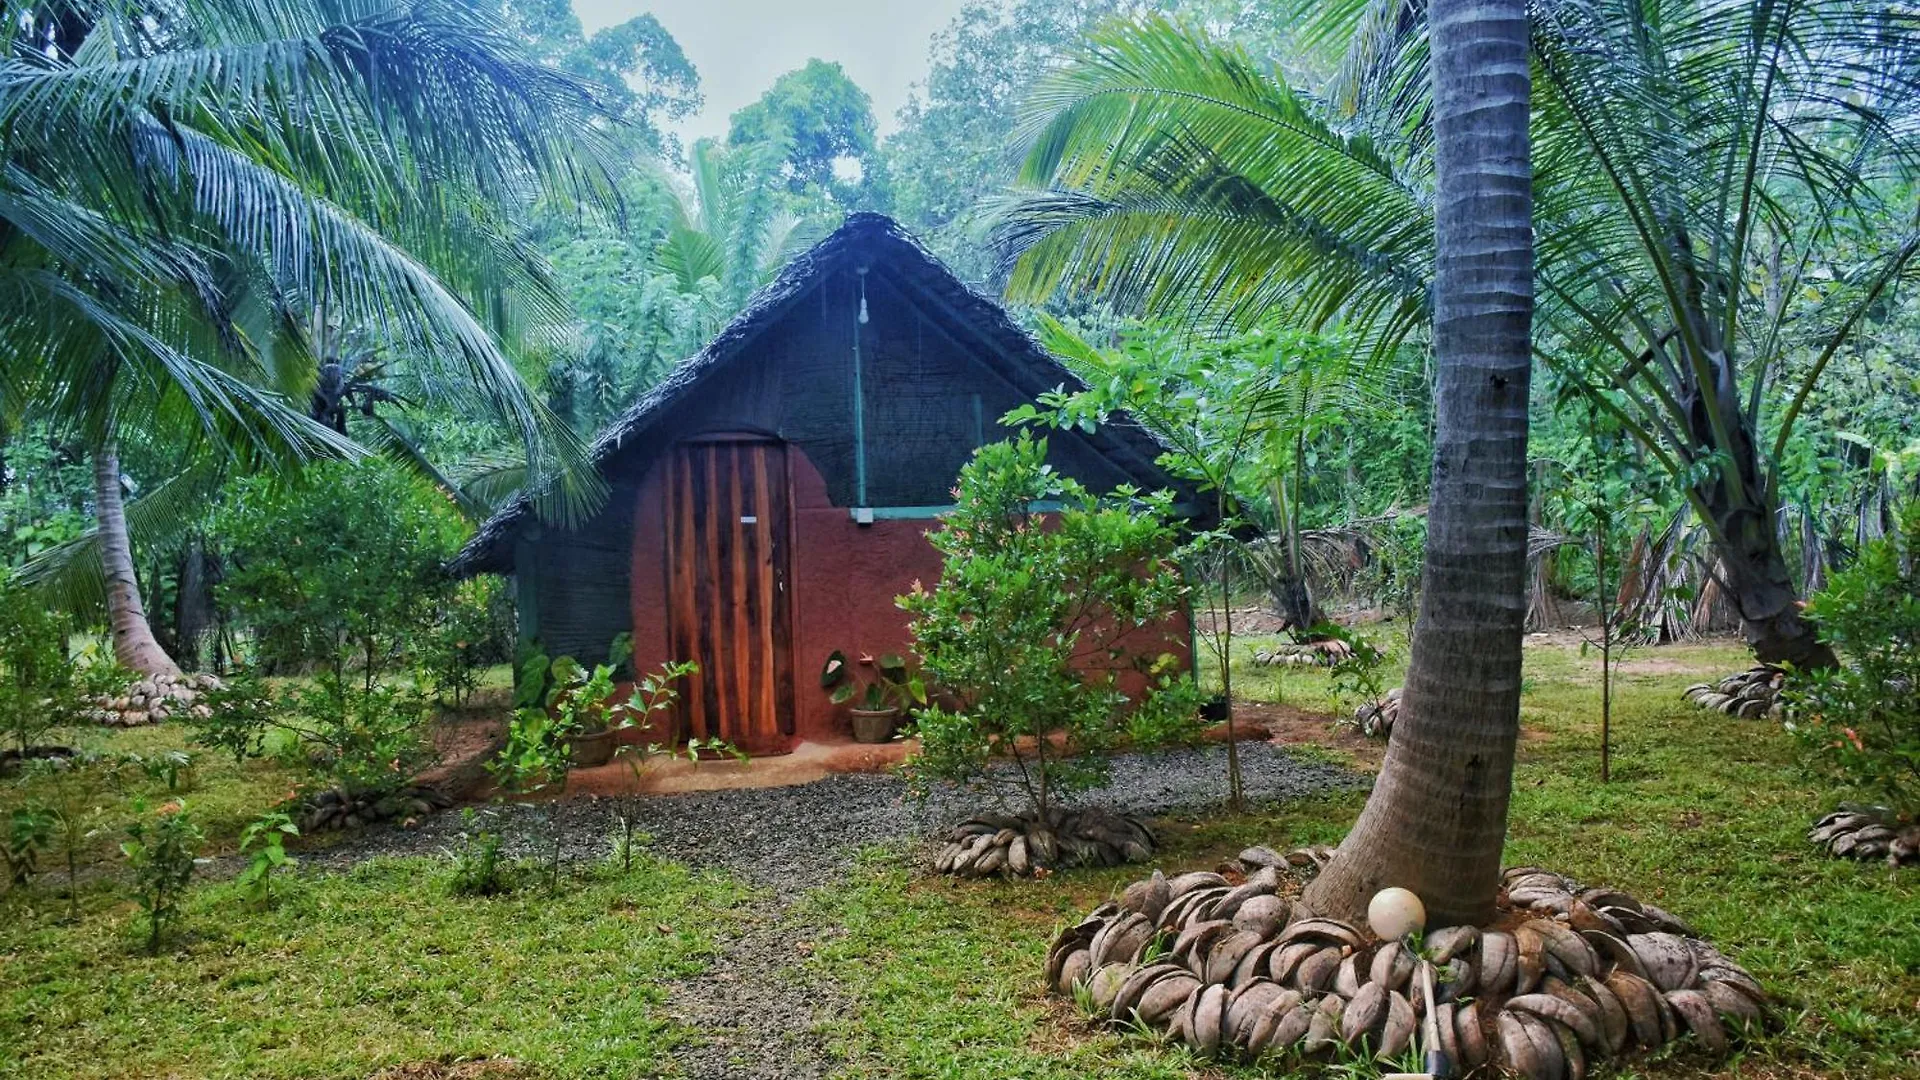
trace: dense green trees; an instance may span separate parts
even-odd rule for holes
[[[881,179],[876,147],[875,123],[869,95],[849,79],[839,64],[813,59],[801,68],[781,75],[760,99],[732,115],[727,143],[732,147],[776,145],[785,153],[781,171],[790,191],[799,195],[810,191],[833,194],[840,203],[858,201],[862,187],[870,194]]]
[[[1320,426],[1291,459],[1261,455],[1295,577],[1294,538],[1320,527],[1360,550],[1384,533],[1373,514],[1418,533],[1435,372],[1425,356],[1433,182],[1425,20],[1350,0],[1296,21],[1277,6],[1226,0],[978,0],[934,40],[932,71],[883,143],[864,92],[824,61],[778,76],[715,143],[682,149],[668,129],[699,106],[699,75],[650,15],[590,35],[558,0],[471,5],[192,1],[150,34],[135,3],[20,8],[0,89],[0,273],[11,296],[0,322],[0,429],[6,433],[0,499],[11,563],[38,554],[30,579],[114,599],[123,647],[158,668],[219,550],[193,513],[236,474],[369,448],[393,454],[455,491],[470,517],[566,464],[580,443],[713,334],[784,259],[853,208],[891,208],[976,283],[1002,275],[980,232],[1018,172],[1022,133],[1037,147],[1005,239],[1021,252],[1014,292],[1106,331],[1117,313],[1163,312],[1200,340],[1276,320],[1330,327],[1368,349],[1394,407]],[[1792,600],[1884,528],[1909,479],[1888,468],[1909,441],[1917,309],[1908,294],[1911,17],[1824,0],[1748,13],[1699,3],[1647,13],[1613,2],[1536,10],[1542,245],[1535,477],[1629,473],[1637,510],[1610,522],[1612,547],[1640,558],[1627,583],[1735,585],[1764,655],[1822,659]],[[1543,559],[1536,592],[1593,592],[1584,556],[1570,544]],[[1536,524],[1563,532],[1592,525],[1567,498],[1539,499]],[[127,550],[75,530],[124,501]],[[152,609],[158,632],[141,641],[138,602]],[[96,452],[118,451],[118,467],[94,472]],[[1611,439],[1606,463],[1584,448]]]
[[[523,58],[486,18],[466,6],[419,3],[401,7],[280,0],[243,6],[197,0],[159,12],[137,3],[103,2],[27,7],[8,28],[0,100],[6,170],[0,176],[0,381],[7,415],[44,420],[74,433],[94,454],[96,516],[117,654],[134,669],[163,672],[174,665],[147,632],[123,523],[117,444],[125,430],[209,446],[251,468],[354,452],[351,442],[307,416],[302,404],[320,376],[314,334],[328,325],[371,328],[408,359],[417,391],[479,404],[514,432],[535,472],[558,475],[579,461],[578,440],[526,389],[505,344],[548,332],[565,311],[541,265],[519,246],[505,215],[533,189],[577,200],[604,197],[607,183],[582,141],[602,110],[589,86]]]
[[[687,118],[699,108],[702,99],[699,76],[679,45],[650,12],[587,35],[569,0],[502,0],[503,17],[511,32],[525,42],[532,57],[593,84],[608,112],[630,126],[622,136],[638,146],[657,151],[671,148],[675,143],[660,124]]]
[[[1076,52],[1096,25],[1140,9],[1181,13],[1218,30],[1260,56],[1278,57],[1287,38],[1287,5],[1243,3],[1238,0],[1155,0],[1144,4],[1115,0],[973,0],[931,44],[931,71],[900,114],[900,129],[884,145],[899,219],[969,280],[979,284],[999,277],[991,251],[980,242],[990,222],[991,205],[1014,179],[1018,164],[1015,135],[1031,90],[1050,65]]]
[[[1920,238],[1898,175],[1911,159],[1915,24],[1908,15],[1835,0],[1788,6],[1549,4],[1534,12],[1532,57],[1542,76],[1536,105],[1542,318],[1535,348],[1555,372],[1637,436],[1707,526],[1753,647],[1762,658],[1821,665],[1831,658],[1801,619],[1776,526],[1780,463],[1811,389],[1866,323],[1882,318]],[[1425,21],[1360,20],[1359,5],[1335,5],[1323,19],[1356,34],[1342,78],[1317,98],[1292,90],[1243,51],[1165,22],[1120,26],[1100,36],[1087,59],[1048,79],[1036,98],[1024,181],[1043,189],[1022,201],[1002,236],[1021,255],[1012,286],[1023,297],[1091,287],[1121,306],[1243,323],[1284,316],[1314,326],[1338,320],[1385,349],[1420,329],[1429,313],[1433,183]]]

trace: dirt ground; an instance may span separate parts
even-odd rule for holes
[[[1273,743],[1285,746],[1306,746],[1323,748],[1350,756],[1355,767],[1370,772],[1377,769],[1384,755],[1386,742],[1365,737],[1351,724],[1336,724],[1335,718],[1325,713],[1284,705],[1240,701],[1235,707],[1236,721],[1264,727]]]

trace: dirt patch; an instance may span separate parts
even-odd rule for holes
[[[1249,702],[1240,702],[1235,705],[1236,720],[1264,728],[1269,734],[1269,742],[1284,746],[1312,746],[1348,755],[1355,767],[1367,771],[1377,771],[1385,752],[1386,742],[1367,738],[1350,724],[1339,724],[1333,715],[1280,704]]]
[[[641,794],[655,795],[792,786],[815,782],[835,775],[853,773],[885,773],[897,768],[919,745],[911,739],[879,744],[862,744],[851,742],[802,742],[788,754],[754,757],[747,760],[717,759],[652,758],[637,775],[627,760],[618,760],[607,765],[571,771],[567,790],[570,795],[623,796]]]
[[[690,1080],[813,1080],[830,1075],[837,1063],[822,1034],[826,1020],[845,1011],[851,1005],[843,989],[826,982],[807,962],[821,937],[842,931],[802,920],[791,897],[777,901],[765,916],[722,942],[721,953],[703,973],[669,987],[668,1016],[698,1031],[697,1042],[675,1053],[676,1064]]]
[[[1525,635],[1524,644],[1525,648],[1552,647],[1567,649],[1578,649],[1584,644],[1598,639],[1598,627],[1571,626],[1549,630],[1530,632]]]
[[[1613,667],[1616,673],[1626,675],[1683,675],[1692,674],[1724,676],[1724,664],[1704,663],[1692,663],[1669,658],[1643,658],[1616,661]]]
[[[1236,608],[1231,610],[1231,623],[1234,634],[1276,634],[1285,630],[1285,618],[1263,608]],[[1202,634],[1214,634],[1222,613],[1217,609],[1195,613],[1195,629]]]
[[[1232,629],[1235,634],[1267,635],[1283,633],[1287,630],[1285,617],[1265,608],[1232,608]],[[1395,614],[1379,608],[1354,608],[1327,613],[1327,618],[1334,624],[1350,628],[1371,626],[1395,620]],[[1194,623],[1196,631],[1203,634],[1214,633],[1219,619],[1219,609],[1196,612]]]
[[[492,784],[485,765],[505,743],[506,717],[492,710],[483,712],[475,710],[452,714],[435,723],[432,734],[436,763],[420,774],[415,782],[422,786],[435,788],[458,801],[473,797]]]

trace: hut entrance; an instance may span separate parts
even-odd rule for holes
[[[719,438],[683,443],[672,451],[668,486],[667,564],[670,656],[698,661],[701,671],[685,686],[680,708],[680,734],[689,738],[719,738],[751,752],[783,752],[794,729],[789,632],[788,558],[790,505],[785,444],[756,438]]]

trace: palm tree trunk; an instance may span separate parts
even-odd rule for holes
[[[1719,556],[1724,589],[1737,608],[1745,638],[1758,659],[1767,663],[1790,663],[1803,669],[1832,667],[1838,662],[1832,651],[1818,638],[1814,625],[1801,615],[1801,602],[1783,552],[1777,524],[1778,499],[1761,468],[1757,439],[1741,406],[1723,350],[1713,350],[1705,364],[1714,377],[1714,386],[1687,385],[1682,399],[1691,418],[1689,434],[1699,447],[1719,452],[1730,472],[1716,473],[1695,488],[1696,497],[1711,520],[1714,547]]]
[[[96,450],[93,457],[95,507],[113,649],[119,665],[142,675],[178,674],[180,669],[156,641],[148,622],[136,577],[121,492],[117,445],[110,439]]]
[[[1529,348],[1533,278],[1530,215],[1528,19],[1525,0],[1434,0],[1431,11],[1437,185],[1434,353],[1437,370],[1435,451],[1423,587],[1401,717],[1369,802],[1336,857],[1305,894],[1306,905],[1325,913],[1357,918],[1377,889],[1397,884],[1422,897],[1432,926],[1485,921],[1491,916],[1498,884],[1517,735],[1526,593]]]
[[[1831,649],[1819,640],[1813,623],[1802,615],[1801,602],[1781,548],[1771,506],[1733,505],[1719,484],[1705,493],[1715,521],[1715,543],[1724,590],[1738,610],[1745,639],[1757,658],[1766,663],[1790,663],[1802,669],[1835,667],[1837,660]]]

